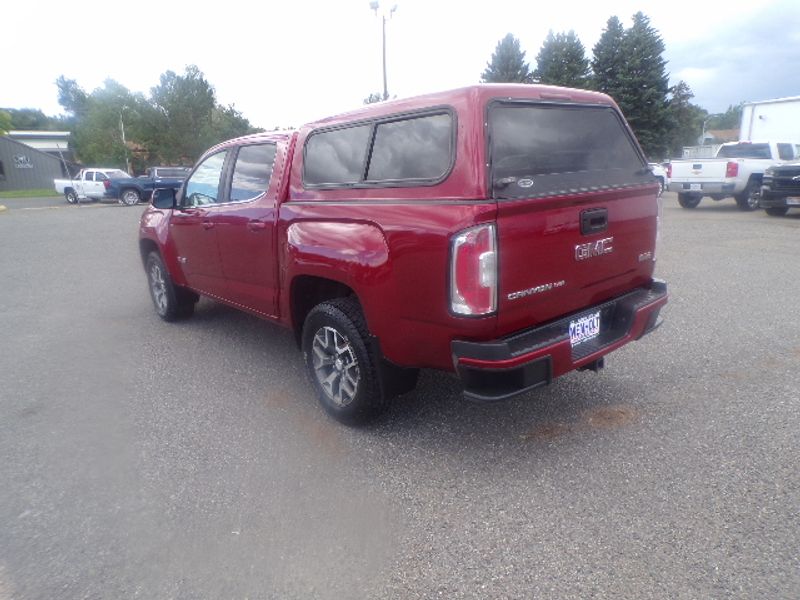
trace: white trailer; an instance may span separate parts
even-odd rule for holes
[[[740,131],[740,141],[760,141],[778,139],[792,140],[800,143],[800,96],[789,97],[769,100],[744,103]]]

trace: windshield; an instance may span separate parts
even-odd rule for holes
[[[653,182],[652,176],[617,113],[609,107],[540,104],[517,102],[497,102],[490,107],[489,128],[493,192],[493,197],[499,198],[552,196],[596,189],[604,189]]]
[[[104,171],[105,175],[110,178],[132,178],[129,174],[121,170],[117,169],[115,170]]]
[[[746,158],[771,159],[769,144],[759,144],[743,143],[729,146],[722,146],[718,152],[717,158]]]

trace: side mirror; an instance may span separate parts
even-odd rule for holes
[[[172,188],[158,188],[153,191],[152,204],[155,208],[162,209],[172,209],[176,208],[176,191]]]

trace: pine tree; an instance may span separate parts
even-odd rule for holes
[[[591,62],[592,76],[592,89],[608,94],[614,99],[619,95],[621,88],[620,78],[624,59],[622,53],[622,44],[625,32],[621,23],[615,15],[608,19],[606,27],[593,49],[593,58]]]
[[[587,88],[589,80],[589,62],[585,55],[584,47],[573,31],[555,34],[550,30],[537,56],[537,67],[534,73],[534,79],[539,83],[579,88]]]
[[[668,118],[668,77],[665,70],[666,62],[662,56],[665,46],[657,30],[652,27],[648,18],[641,11],[634,14],[632,27],[625,31],[621,47],[622,56],[624,60],[620,66],[620,89],[615,98],[648,156],[655,157],[663,156],[667,148]]]
[[[495,50],[482,75],[482,81],[489,83],[530,83],[530,74],[529,65],[525,61],[525,52],[521,50],[519,40],[509,33],[498,43]]]
[[[689,86],[683,80],[670,89],[671,96],[668,110],[669,118],[667,139],[669,155],[675,157],[681,156],[682,146],[694,145],[702,128],[702,122],[706,115],[705,111],[697,105],[692,104],[691,100],[694,96]]]

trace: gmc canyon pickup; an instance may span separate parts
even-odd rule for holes
[[[691,209],[697,207],[704,195],[718,201],[731,196],[735,198],[738,208],[745,211],[754,210],[759,207],[763,174],[768,167],[785,161],[796,160],[800,153],[800,146],[793,143],[765,142],[761,143],[743,142],[734,142],[721,145],[714,159],[683,159],[671,161],[668,176],[670,181],[669,190],[677,193],[679,204],[684,208]]]
[[[158,189],[140,221],[140,251],[156,313],[168,321],[190,316],[200,294],[293,329],[322,407],[342,422],[364,422],[385,408],[390,397],[413,389],[420,367],[454,372],[462,383],[466,399],[499,401],[545,384],[574,369],[599,371],[606,354],[654,330],[667,299],[666,283],[653,278],[660,218],[659,187],[634,136],[611,97],[597,93],[542,85],[485,85],[371,105],[354,112],[311,123],[294,132],[258,134],[222,143],[205,152],[179,191]]]

